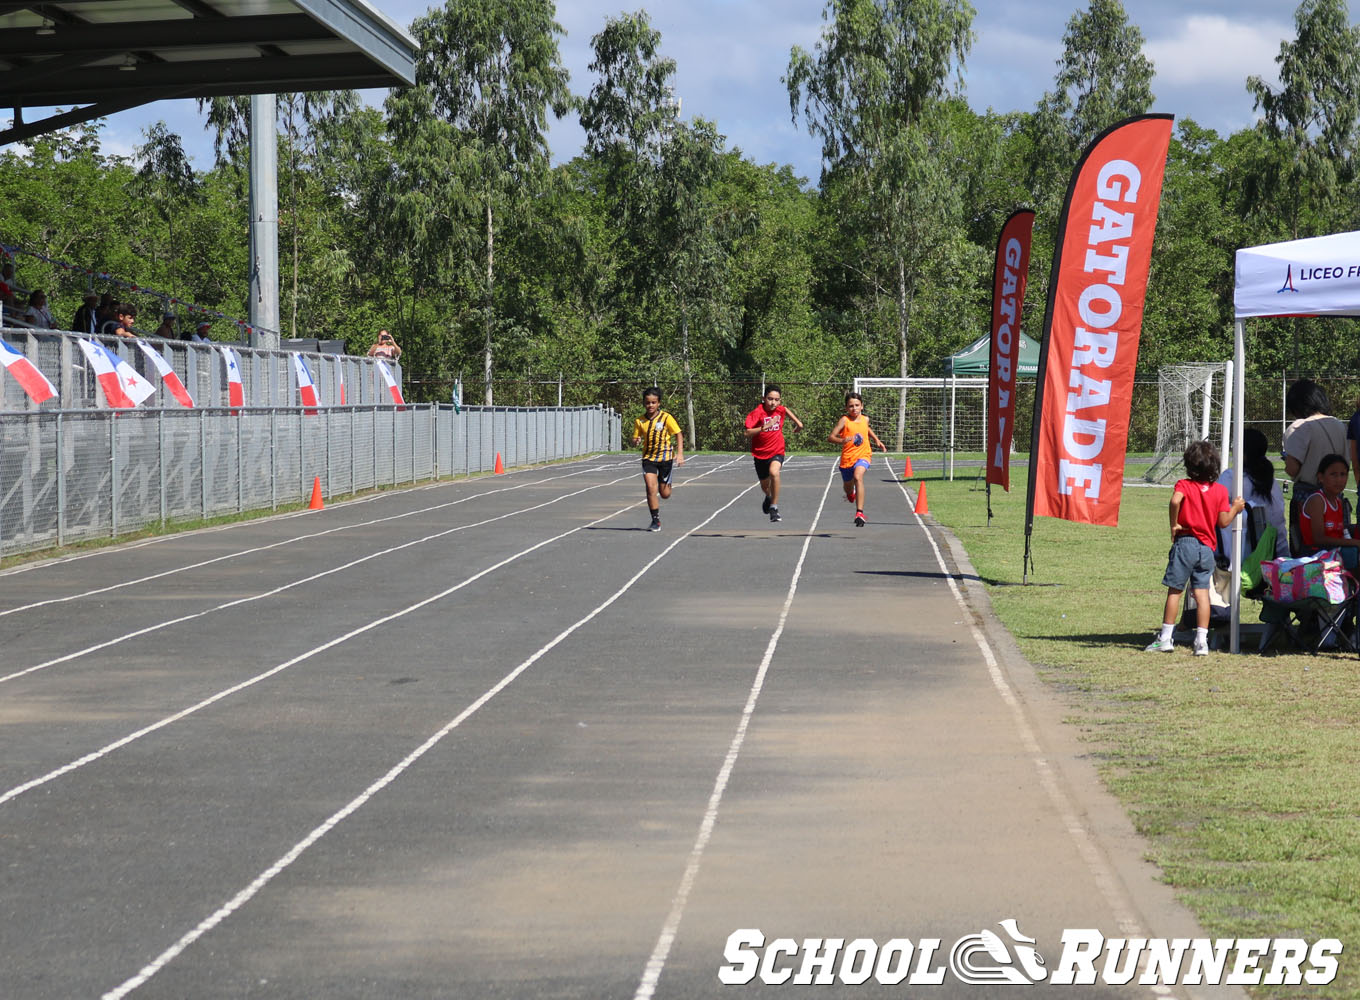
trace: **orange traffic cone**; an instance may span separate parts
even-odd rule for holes
[[[501,454],[497,451],[495,459],[494,468],[494,475],[500,475],[504,474],[504,466],[503,466]]]
[[[904,464],[902,478],[907,479],[913,478],[913,471],[911,461],[909,456],[904,456],[903,460]]]
[[[315,476],[309,505],[309,509],[314,510],[319,510],[324,508],[319,477]]]
[[[926,490],[926,484],[922,481],[916,500],[914,510],[915,514],[920,515],[929,515]]]

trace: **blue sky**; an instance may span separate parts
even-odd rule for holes
[[[815,183],[820,167],[817,143],[791,121],[786,90],[781,82],[793,44],[812,49],[822,28],[823,0],[666,0],[646,8],[661,35],[663,51],[677,61],[676,87],[685,119],[699,114],[716,122],[727,142],[758,162],[787,163]],[[1228,133],[1253,122],[1253,107],[1244,85],[1248,74],[1276,80],[1274,60],[1282,41],[1294,37],[1292,0],[1125,0],[1125,7],[1147,38],[1146,53],[1156,66],[1154,110],[1194,118],[1199,124]],[[975,110],[1031,110],[1052,82],[1066,21],[1087,2],[974,0],[976,37],[965,71],[965,93]],[[124,112],[107,120],[103,141],[107,152],[130,155],[145,129],[159,119],[181,134],[198,168],[212,166],[211,142],[193,101],[173,101]],[[574,92],[589,90],[590,37],[611,17],[635,6],[591,0],[558,0],[558,19],[567,32],[561,46]],[[555,161],[569,159],[581,149],[582,133],[573,118],[555,124],[549,136]],[[387,17],[405,26],[430,7],[426,0],[370,0]],[[380,104],[385,92],[365,92],[370,103]],[[1360,0],[1351,0],[1353,20]]]

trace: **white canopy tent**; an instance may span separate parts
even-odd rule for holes
[[[1236,252],[1234,302],[1235,312],[1233,374],[1235,380],[1232,446],[1235,496],[1241,496],[1243,481],[1244,371],[1244,327],[1247,318],[1294,316],[1360,316],[1360,232],[1350,232],[1241,249]],[[1240,651],[1239,627],[1242,517],[1238,518],[1233,525],[1230,648],[1235,653]]]

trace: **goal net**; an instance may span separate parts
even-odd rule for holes
[[[910,453],[939,452],[947,475],[952,478],[955,452],[980,453],[985,449],[987,379],[974,377],[938,377],[930,378],[857,378],[853,387],[864,399],[865,411],[875,432],[892,451]]]
[[[1159,405],[1156,444],[1152,464],[1144,477],[1147,482],[1170,483],[1184,477],[1183,453],[1192,442],[1206,439],[1216,443],[1225,459],[1228,453],[1227,426],[1223,416],[1231,411],[1231,362],[1164,365],[1159,370]]]

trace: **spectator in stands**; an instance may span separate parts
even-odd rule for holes
[[[84,335],[93,335],[99,330],[97,315],[98,294],[89,290],[83,297],[83,305],[76,310],[72,323],[71,330]]]
[[[161,323],[153,332],[153,336],[168,339],[175,339],[175,331],[174,326],[175,314],[167,312],[163,314]]]
[[[401,357],[402,351],[390,333],[385,329],[380,331],[378,339],[370,349],[367,356],[393,361],[397,361]]]
[[[44,291],[36,289],[29,294],[28,305],[23,317],[25,323],[35,329],[56,329],[56,324],[47,307],[47,298]]]
[[[136,316],[136,308],[129,304],[119,303],[112,306],[115,318],[105,322],[101,328],[101,334],[105,336],[115,336],[131,338],[136,336],[133,328]]]
[[[117,318],[115,312],[117,304],[110,292],[106,292],[101,295],[96,313],[96,329],[102,331],[106,323]]]
[[[14,264],[7,260],[0,271],[0,305],[7,306],[12,308],[16,306],[17,287],[14,277]]]
[[[198,324],[190,338],[191,342],[200,342],[205,343],[211,341],[211,324],[205,321]]]
[[[1318,490],[1319,460],[1326,455],[1343,455],[1347,452],[1345,423],[1330,415],[1330,403],[1325,392],[1319,384],[1309,379],[1301,379],[1291,385],[1286,394],[1286,411],[1295,419],[1285,431],[1282,455],[1287,473],[1294,483],[1294,496],[1301,499]]]

